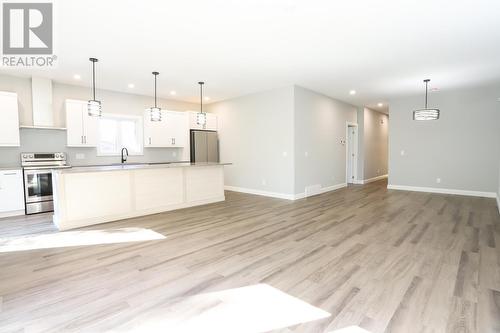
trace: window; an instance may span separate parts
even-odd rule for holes
[[[122,148],[127,148],[130,155],[143,155],[142,117],[117,115],[104,115],[99,119],[98,134],[98,143],[97,152],[98,156],[120,155]]]

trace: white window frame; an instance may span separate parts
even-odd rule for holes
[[[117,114],[103,113],[101,117],[104,119],[125,119],[134,120],[137,124],[137,139],[139,143],[139,148],[140,148],[139,152],[130,152],[128,156],[143,156],[144,154],[143,126],[143,117],[141,116],[125,115],[121,114]],[[97,155],[98,157],[113,156],[120,156],[122,152],[110,153],[104,153],[100,151],[100,127],[99,129],[100,124],[98,124],[98,132]]]

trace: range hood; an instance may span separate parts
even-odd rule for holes
[[[52,96],[52,82],[50,79],[38,77],[32,77],[32,108],[33,126],[21,126],[27,128],[58,129],[61,129],[54,126],[54,118]]]

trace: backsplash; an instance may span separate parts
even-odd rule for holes
[[[78,148],[66,147],[66,131],[62,130],[31,129],[27,128],[21,128],[20,135],[21,147],[0,147],[0,166],[20,166],[20,152],[65,152],[67,155],[68,163],[73,166],[98,165],[120,163],[120,156],[97,156],[97,148]],[[129,156],[128,162],[168,162],[189,160],[189,155],[183,151],[189,148],[145,148],[142,156]],[[77,154],[84,154],[84,159],[79,159],[75,158]]]

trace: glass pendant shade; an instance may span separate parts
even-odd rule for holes
[[[422,110],[417,110],[413,111],[413,120],[438,120],[439,118],[440,113],[439,109],[420,109]]]
[[[426,79],[424,80],[425,86],[425,107],[424,109],[414,110],[413,113],[413,120],[421,121],[434,120],[438,120],[440,115],[440,110],[435,108],[429,108],[427,107],[428,95],[428,84],[430,81],[430,79]]]
[[[198,112],[200,113],[197,113],[197,124],[203,126],[205,126],[207,121],[206,113],[202,112]]]
[[[157,121],[161,121],[162,119],[162,115],[161,108],[157,107],[151,107],[149,110],[150,116],[150,120],[154,122]]]
[[[102,114],[102,109],[101,102],[96,100],[89,100],[87,106],[88,110],[88,114],[89,116],[100,117]]]

